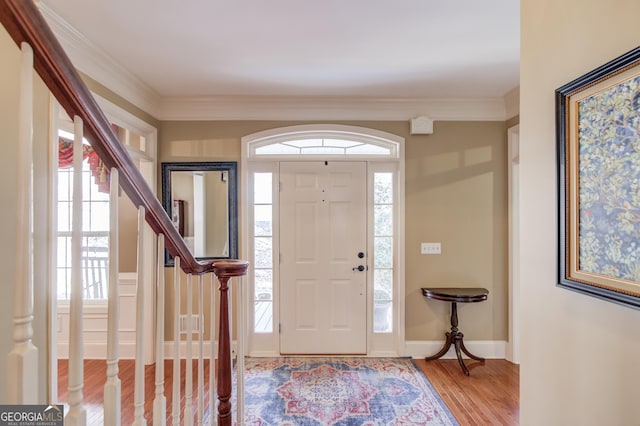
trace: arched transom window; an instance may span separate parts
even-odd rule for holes
[[[248,142],[248,158],[304,156],[320,155],[324,157],[330,156],[343,157],[360,157],[397,159],[399,155],[399,138],[395,135],[367,129],[365,134],[360,128],[349,126],[334,126],[301,125],[286,128],[286,133],[282,133],[282,129],[275,129],[253,134]]]

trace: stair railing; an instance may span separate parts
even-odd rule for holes
[[[117,234],[118,188],[122,189],[138,209],[138,272],[136,330],[136,363],[134,401],[135,425],[144,425],[144,370],[142,302],[145,298],[142,271],[144,221],[158,237],[156,300],[156,373],[153,409],[153,424],[164,424],[169,416],[175,426],[180,424],[180,333],[174,333],[174,352],[173,401],[171,417],[167,414],[164,384],[164,277],[163,252],[166,248],[175,259],[175,274],[174,327],[177,331],[180,315],[180,269],[187,274],[187,298],[193,298],[192,280],[196,276],[200,302],[203,297],[204,276],[218,276],[220,301],[217,386],[218,390],[217,422],[221,425],[231,425],[231,382],[232,378],[229,315],[229,280],[246,274],[248,262],[237,260],[202,262],[196,260],[136,166],[34,3],[30,0],[1,0],[0,5],[0,21],[22,52],[19,140],[21,173],[17,180],[19,197],[18,216],[26,219],[19,221],[16,239],[17,258],[15,291],[13,347],[8,359],[9,403],[21,404],[40,403],[37,399],[37,349],[33,344],[33,282],[29,260],[32,238],[28,220],[32,213],[31,171],[32,157],[32,73],[34,69],[75,124],[74,159],[74,194],[72,244],[75,248],[72,260],[72,289],[70,305],[72,328],[69,356],[69,411],[64,424],[85,425],[87,421],[83,400],[82,316],[81,236],[82,224],[80,168],[82,139],[86,137],[94,150],[111,172],[108,327],[104,419],[105,424],[120,425],[121,384],[118,378],[118,290],[117,281],[118,267]],[[203,339],[203,310],[201,302],[199,306],[200,326],[198,349],[198,370],[197,423],[202,425],[204,416]],[[242,380],[244,353],[239,331],[238,372],[238,423],[242,424]],[[214,321],[212,316],[210,327],[211,350],[210,363],[210,393],[214,392]],[[191,354],[193,346],[187,345],[186,376],[191,382],[193,365]],[[183,418],[185,424],[194,424],[193,404],[187,404]],[[209,424],[215,424],[213,397],[209,398]],[[187,319],[188,341],[192,338],[190,314]],[[215,306],[213,279],[211,279],[211,307]],[[185,389],[185,396],[191,399],[190,383]],[[240,328],[244,316],[240,302]]]

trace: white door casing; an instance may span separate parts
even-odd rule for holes
[[[281,318],[283,299],[280,295],[281,267],[278,254],[282,253],[280,238],[280,224],[290,225],[280,218],[279,167],[285,162],[295,161],[366,162],[367,200],[367,217],[360,219],[367,224],[369,270],[364,272],[367,286],[366,327],[366,356],[401,356],[406,353],[405,332],[404,251],[404,138],[390,133],[368,128],[338,124],[306,124],[268,129],[242,137],[240,183],[240,257],[250,260],[250,267],[247,275],[248,297],[244,302],[248,308],[249,327],[247,331],[249,356],[277,356],[282,353],[279,325],[285,328],[289,325]],[[374,330],[374,289],[375,285],[374,252],[374,183],[376,173],[391,173],[393,177],[393,254],[392,277],[393,283],[392,328],[383,332]],[[258,254],[264,255],[264,242],[270,238],[255,234],[256,220],[254,208],[265,209],[263,205],[254,205],[254,181],[257,174],[273,175],[271,183],[272,191],[272,268],[266,275],[263,266],[258,270],[252,266]],[[260,322],[260,327],[250,325],[264,319],[264,305],[270,303],[272,307],[267,313],[272,314],[273,326]],[[265,277],[270,278],[273,286],[269,293],[274,297],[265,301]],[[351,268],[361,264],[356,262]]]
[[[280,352],[284,354],[367,354],[367,263],[367,219],[366,162],[315,161],[311,162],[287,162],[280,165]],[[357,256],[363,252],[363,259]]]

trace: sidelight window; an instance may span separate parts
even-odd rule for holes
[[[253,224],[254,228],[253,237],[254,242],[253,271],[254,293],[253,297],[254,303],[254,332],[259,333],[271,333],[273,329],[273,196],[272,192],[273,180],[272,173],[253,173]]]
[[[393,265],[394,253],[394,237],[393,232],[394,228],[393,205],[393,173],[374,173],[374,194],[373,207],[374,225],[373,229],[374,247],[373,275],[374,279],[373,287],[374,291],[374,312],[373,319],[375,333],[392,332],[393,289],[394,275]]]

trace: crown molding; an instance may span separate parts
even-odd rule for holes
[[[503,121],[509,118],[506,105],[507,98],[434,99],[416,98],[387,98],[316,96],[221,96],[186,97],[162,97],[143,81],[113,59],[47,6],[41,3],[40,10],[76,68],[126,100],[159,120],[354,120],[373,121],[377,120],[404,121],[421,116],[440,121]]]
[[[161,102],[161,97],[138,77],[129,71],[89,40],[74,27],[64,20],[45,4],[40,3],[39,8],[53,32],[76,68],[107,88],[154,117],[158,115],[158,107]]]
[[[448,121],[504,121],[506,115],[504,98],[468,99],[434,99],[388,98],[324,97],[275,97],[261,96],[253,97],[221,96],[219,97],[201,97],[163,98],[158,119],[165,120],[379,120],[404,121],[420,116],[427,116],[433,120]]]

